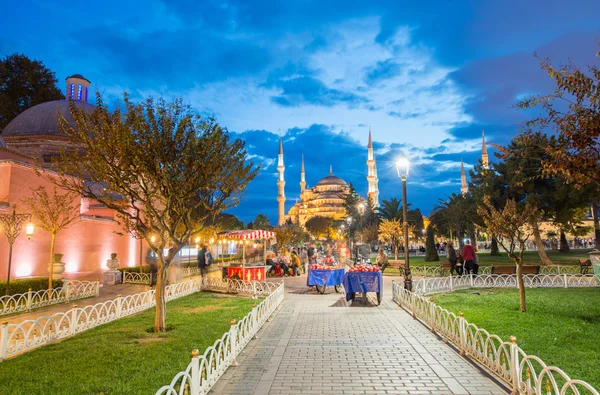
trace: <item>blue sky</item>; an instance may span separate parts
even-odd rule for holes
[[[529,116],[511,107],[523,95],[548,92],[553,85],[540,69],[534,53],[562,62],[569,60],[581,65],[597,62],[600,6],[599,0],[456,1],[311,1],[256,0],[252,1],[121,1],[87,2],[26,0],[2,5],[6,15],[0,28],[0,56],[18,52],[43,61],[61,80],[72,73],[82,73],[109,100],[117,101],[125,91],[139,98],[148,96],[181,97],[203,114],[210,115],[247,142],[251,159],[263,165],[260,175],[252,182],[241,205],[231,211],[246,222],[263,212],[276,222],[276,156],[279,135],[283,136],[285,150],[287,210],[299,195],[300,157],[305,155],[308,186],[313,186],[333,166],[334,174],[354,183],[359,193],[366,194],[366,147],[369,124],[374,137],[382,200],[400,195],[400,183],[393,167],[394,159],[404,151],[413,163],[408,191],[411,204],[426,213],[444,196],[460,189],[460,157],[468,170],[480,158],[482,128],[490,141],[503,144],[519,131],[519,124]]]

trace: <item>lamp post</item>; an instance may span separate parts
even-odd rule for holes
[[[352,230],[352,224],[353,218],[350,216],[346,218],[346,221],[348,225],[348,235],[351,253],[351,261],[352,259],[355,264],[356,262],[354,259],[353,245],[354,241],[354,236]]]
[[[12,251],[14,242],[19,235],[24,223],[29,222],[26,226],[26,234],[29,240],[31,239],[34,230],[34,226],[31,222],[31,214],[17,214],[15,205],[14,205],[12,214],[0,214],[0,222],[2,225],[3,230],[9,242],[9,251],[8,266],[7,281],[5,290],[5,294],[8,295],[9,293],[10,279],[12,259]],[[51,272],[49,276],[53,276]]]
[[[407,217],[407,189],[406,184],[409,173],[409,169],[410,163],[407,157],[403,156],[396,162],[396,167],[398,174],[402,181],[403,216],[404,240],[404,253],[405,257],[404,280],[404,286],[407,291],[412,291],[412,277],[410,269],[409,256],[409,229]]]

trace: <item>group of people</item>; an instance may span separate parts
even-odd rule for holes
[[[278,277],[287,276],[300,276],[300,268],[303,267],[301,258],[295,248],[291,250],[291,252],[285,249],[279,252],[274,252],[268,255],[266,259],[266,265],[268,266],[267,275],[273,275]],[[300,254],[303,255],[305,249],[300,249]]]
[[[457,275],[478,274],[479,265],[477,255],[473,247],[467,239],[462,251],[456,251],[452,242],[447,242],[447,247],[448,259],[450,263],[450,270],[452,276],[456,270]]]

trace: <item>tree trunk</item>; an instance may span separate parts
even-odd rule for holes
[[[520,308],[521,312],[526,312],[526,303],[525,288],[523,279],[522,274],[522,261],[518,263],[517,262],[516,272],[518,283],[520,299]]]
[[[559,251],[562,253],[566,253],[570,252],[570,248],[567,241],[566,236],[563,230],[560,230],[560,246]]]
[[[52,280],[53,274],[53,265],[55,245],[55,241],[56,233],[52,231],[51,240],[50,258],[49,269],[49,278],[48,289],[51,290],[53,289],[53,278]]]
[[[166,305],[165,292],[167,268],[168,267],[160,256],[158,260],[159,266],[157,273],[157,280],[155,288],[155,294],[156,310],[154,328],[154,332],[165,332],[166,328],[165,324],[166,312]]]
[[[541,237],[539,228],[539,224],[537,222],[533,224],[532,224],[534,239],[541,261],[543,265],[552,265],[553,263],[546,253]]]
[[[592,211],[594,227],[595,239],[595,247],[600,250],[600,215],[598,207],[598,202],[593,202]]]
[[[493,235],[492,238],[490,250],[490,256],[501,256],[498,246],[498,244],[497,240]]]
[[[398,260],[398,248],[399,248],[397,244],[395,246],[395,260]]]

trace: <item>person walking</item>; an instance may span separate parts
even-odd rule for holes
[[[307,255],[309,263],[310,264],[315,264],[316,262],[316,251],[314,247],[314,244],[310,244],[307,251]]]
[[[293,276],[300,276],[299,267],[300,269],[301,263],[300,258],[299,258],[295,249],[293,249],[291,255],[291,263],[293,274]]]
[[[202,246],[202,248],[198,251],[197,260],[197,264],[199,268],[201,276],[204,278],[207,273],[206,253],[207,251],[206,246]]]
[[[449,242],[447,245],[447,250],[448,258],[450,265],[450,272],[452,277],[454,275],[454,271],[457,270],[457,265],[456,267],[457,262],[457,258],[456,251],[453,246],[453,242]],[[457,273],[458,275],[458,270]]]
[[[469,240],[466,240],[465,244],[463,248],[462,256],[464,261],[465,274],[472,274],[475,269],[475,253],[474,249]]]

